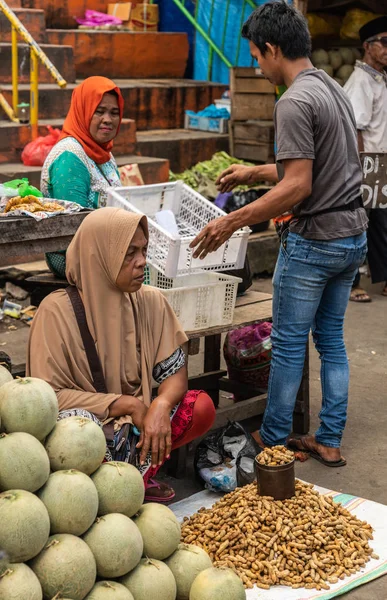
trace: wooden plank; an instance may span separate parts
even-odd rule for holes
[[[264,121],[251,120],[247,121],[233,121],[231,124],[235,143],[241,143],[250,140],[256,143],[269,143],[274,144],[274,125],[273,121]]]
[[[264,395],[254,397],[234,404],[230,406],[219,408],[217,409],[216,414],[215,421],[211,429],[214,430],[226,426],[229,420],[234,421],[239,421],[263,414],[265,409],[267,397],[265,393]]]
[[[273,295],[257,291],[252,290],[247,292],[241,296],[237,297],[236,303],[236,307],[244,306],[257,303],[258,302],[263,302],[267,300],[271,300]]]
[[[267,320],[271,320],[272,316],[272,300],[267,300],[250,305],[237,307],[234,312],[233,322],[231,324],[213,327],[205,330],[186,332],[187,336],[191,339],[203,337],[209,335],[213,335],[227,332],[231,330],[243,327],[250,324]]]
[[[232,94],[238,93],[269,94],[275,94],[275,87],[266,79],[261,75],[257,75],[254,68],[250,69],[246,68],[240,76],[237,72],[232,78],[231,81],[232,82],[230,87]]]
[[[241,94],[237,93],[233,95],[232,102],[232,110],[231,117],[233,121],[262,120],[272,120],[275,103],[275,96],[267,94]]]
[[[27,217],[13,218],[9,217],[0,219],[0,266],[4,266],[9,263],[9,258],[14,256],[31,255],[58,250],[63,250],[67,248],[81,223],[90,211],[81,211],[81,212],[68,215],[61,215],[42,220],[38,222],[31,218]]]
[[[363,168],[363,182],[362,187],[364,207],[368,209],[381,208],[387,208],[387,154],[377,153],[364,153],[361,153]]]
[[[264,145],[238,143],[238,141],[234,139],[234,156],[239,159],[256,162],[269,163],[274,162],[274,151],[273,146],[268,144]]]
[[[231,69],[231,81],[236,78],[250,78],[254,76],[261,77],[263,77],[260,72],[260,69],[256,67],[235,67]]]

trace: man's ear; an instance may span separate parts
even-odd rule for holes
[[[278,58],[278,53],[279,49],[278,46],[273,45],[269,43],[266,43],[267,50],[274,59]]]

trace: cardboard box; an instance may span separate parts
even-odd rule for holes
[[[158,5],[154,4],[140,3],[132,3],[132,9],[129,27],[132,31],[143,31],[154,32],[158,30],[159,14],[159,10]]]
[[[129,27],[131,17],[132,9],[132,2],[125,2],[123,3],[109,3],[107,13],[120,19],[123,21],[123,26]]]

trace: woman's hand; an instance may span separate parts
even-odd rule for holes
[[[172,445],[171,438],[171,426],[170,417],[171,405],[169,400],[165,399],[159,395],[152,403],[144,419],[139,443],[137,444],[137,448],[141,448],[140,459],[140,465],[144,464],[147,454],[151,449],[152,457],[152,466],[162,465],[165,459],[169,457]]]
[[[138,399],[137,403],[132,411],[131,416],[134,424],[140,432],[143,428],[144,421],[147,414],[148,410],[144,403],[139,400]]]
[[[129,415],[132,417],[133,422],[137,429],[142,430],[144,419],[147,413],[148,409],[145,404],[135,397],[123,395],[110,405],[109,410],[109,417],[118,418],[122,416]]]

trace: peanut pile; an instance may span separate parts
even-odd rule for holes
[[[372,558],[378,558],[368,544],[373,537],[371,525],[359,520],[339,504],[334,503],[330,497],[320,495],[311,485],[296,481],[296,495],[290,499],[276,502],[272,498],[259,496],[255,482],[226,495],[210,509],[202,508],[190,518],[185,517],[182,527],[182,541],[188,544],[194,544],[206,550],[215,566],[232,568],[239,576],[247,588],[257,587],[267,589],[274,585],[283,585],[295,588],[329,590],[329,585],[357,572]]]
[[[276,466],[288,464],[294,460],[294,453],[290,450],[283,446],[279,445],[279,446],[268,447],[263,450],[257,457],[257,463],[268,466]]]

